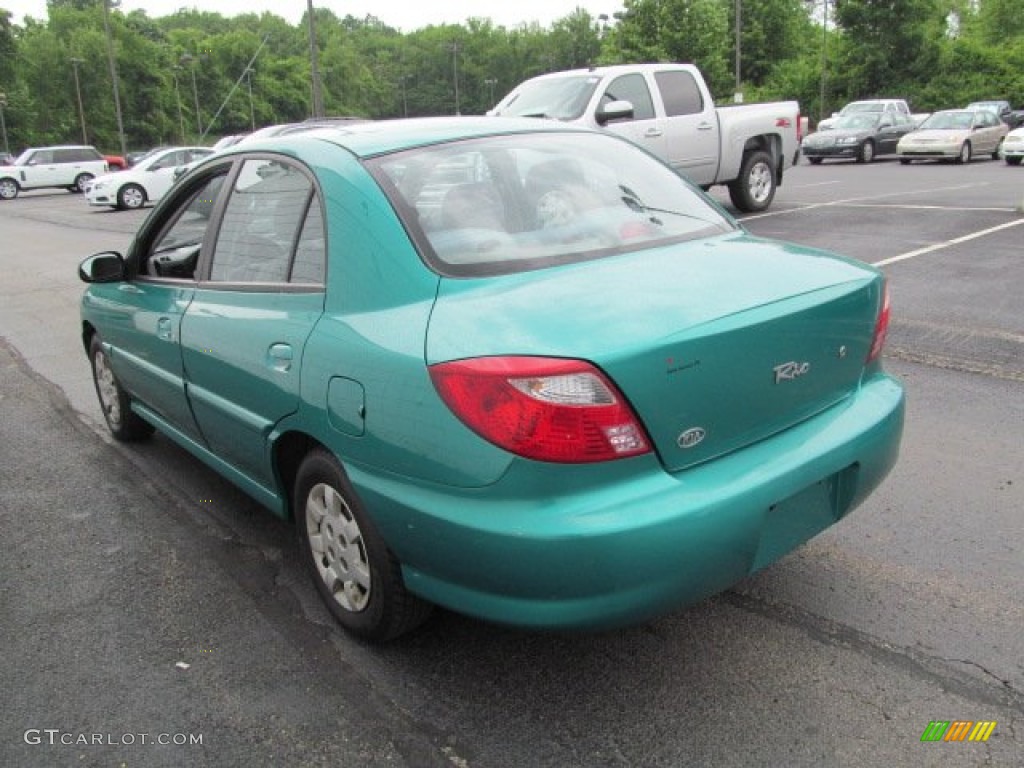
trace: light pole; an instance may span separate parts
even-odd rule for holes
[[[176,103],[179,121],[179,126],[180,140],[181,144],[186,144],[185,130],[185,126],[179,85],[178,74],[183,68],[179,65],[173,65],[171,74],[173,78],[176,98]]]
[[[741,20],[742,10],[742,0],[735,0],[735,82],[734,101],[739,102],[742,100],[741,91],[741,32],[742,24]]]
[[[460,108],[459,90],[458,77],[458,58],[459,44],[456,39],[448,46],[453,55],[453,70],[454,86],[455,108],[455,116],[461,115]]]
[[[318,48],[316,42],[314,15],[314,9],[312,0],[307,0],[307,7],[311,69],[312,109],[312,117],[324,117],[321,76],[318,64]]]
[[[828,13],[828,6],[829,0],[822,0],[823,10],[823,32],[822,51],[821,74],[820,97],[820,112],[819,121],[825,118],[826,112],[826,106],[825,102],[826,96],[827,66],[827,35]]]
[[[489,107],[494,107],[494,88],[497,83],[497,78],[487,78],[483,81],[489,88]]]
[[[251,67],[247,67],[245,71],[247,78],[248,93],[250,110],[251,126],[252,131],[256,130],[255,125],[254,106],[252,84],[252,75],[254,71]]]
[[[193,90],[197,128],[197,138],[203,136],[200,107],[199,103],[197,85],[195,70],[196,57],[188,53],[184,53],[179,59],[182,64],[188,64],[190,67]]]
[[[116,7],[120,4],[120,0],[103,0],[103,17],[109,66],[112,82],[115,110],[122,157],[127,155],[127,151],[119,91],[119,81],[110,28],[109,15],[109,8],[112,3]]]
[[[6,93],[0,93],[0,132],[2,135],[4,150],[5,154],[10,154],[8,139],[4,114],[4,109],[7,105]]]
[[[74,78],[78,108],[81,126],[83,144],[88,144],[86,124],[80,86],[78,66],[85,61],[80,58],[71,57],[70,61],[73,67]]]

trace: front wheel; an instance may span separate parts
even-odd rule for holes
[[[146,194],[143,188],[137,184],[127,184],[120,188],[117,194],[117,207],[120,209],[139,209],[146,203]]]
[[[1005,157],[1005,161],[1007,165],[1016,166],[1021,165],[1022,157]]]
[[[972,154],[971,144],[968,142],[964,142],[956,159],[956,163],[961,164],[966,164],[970,162]]]
[[[320,595],[333,615],[346,630],[369,641],[385,642],[413,629],[426,619],[433,607],[406,591],[398,561],[388,548],[367,516],[344,470],[331,453],[317,448],[304,459],[297,473],[293,501],[296,529],[301,551]]]
[[[758,150],[745,155],[738,178],[729,184],[730,199],[741,212],[755,212],[767,209],[772,201],[776,190],[775,175],[771,155],[764,151]]]
[[[89,352],[95,387],[104,418],[113,437],[119,441],[130,442],[141,440],[152,434],[154,428],[132,411],[130,405],[130,398],[118,382],[110,366],[109,358],[98,335],[94,335],[90,343]]]
[[[81,173],[75,178],[74,183],[73,192],[80,193],[84,193],[87,185],[94,177],[91,173]]]
[[[15,199],[19,192],[19,185],[12,179],[7,178],[0,180],[0,199],[7,200]]]
[[[856,159],[858,163],[870,163],[873,161],[875,154],[875,147],[872,141],[869,140],[864,142],[861,146]]]

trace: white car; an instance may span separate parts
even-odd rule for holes
[[[12,164],[0,166],[0,199],[8,200],[16,198],[20,191],[47,188],[64,188],[74,192],[82,192],[90,180],[109,171],[109,167],[103,156],[92,146],[69,145],[26,149]]]
[[[1020,165],[1024,156],[1024,127],[1020,127],[1009,132],[1005,138],[1002,147],[1002,156],[1008,165]]]
[[[176,167],[201,159],[213,153],[210,147],[171,147],[151,152],[130,169],[98,177],[86,185],[85,198],[90,205],[114,207],[120,209],[138,209],[163,197],[174,183],[173,172]]]
[[[915,159],[952,159],[961,164],[969,163],[974,156],[990,155],[994,159],[998,159],[1003,140],[1008,131],[1006,124],[999,119],[995,112],[987,110],[945,110],[934,113],[915,130],[905,135],[898,143],[897,150],[901,164],[908,164]]]

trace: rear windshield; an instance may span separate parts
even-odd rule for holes
[[[389,198],[427,263],[440,273],[453,276],[505,274],[639,250],[733,231],[737,226],[697,190],[662,163],[626,141],[602,133],[546,133],[538,132],[476,139],[406,151],[369,160],[367,164]]]

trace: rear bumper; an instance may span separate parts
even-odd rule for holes
[[[870,376],[856,395],[793,428],[757,444],[674,475],[665,473],[651,455],[582,469],[515,461],[507,474],[493,486],[473,490],[415,486],[407,480],[370,474],[350,466],[349,474],[389,544],[402,562],[407,588],[429,600],[460,612],[501,623],[539,628],[599,628],[637,622],[717,593],[774,561],[845,516],[879,484],[896,462],[902,430],[904,403],[902,387],[887,375]]]

